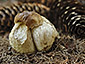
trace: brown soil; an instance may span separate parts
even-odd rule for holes
[[[49,51],[45,52],[46,51],[42,52],[36,52],[32,54],[28,53],[29,54],[21,54],[12,49],[12,48],[9,44],[9,40],[5,38],[5,39],[1,37],[0,38],[0,64],[67,64],[65,63],[70,64],[85,64],[85,39],[80,40],[82,39],[75,39],[75,38],[73,35],[72,37],[68,36],[62,34],[60,39],[56,39],[52,47]]]

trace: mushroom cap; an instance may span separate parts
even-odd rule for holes
[[[24,53],[32,53],[36,51],[36,50],[39,51],[45,51],[49,50],[52,46],[53,42],[54,42],[56,37],[60,38],[59,37],[59,35],[57,31],[56,30],[56,29],[52,23],[49,23],[51,22],[44,17],[39,15],[38,13],[34,12],[26,12],[28,11],[21,13],[16,16],[15,19],[15,24],[9,35],[9,40],[10,44],[17,52]],[[26,18],[25,20],[23,19]]]
[[[39,14],[33,11],[31,12],[25,11],[22,13],[20,13],[15,16],[14,23],[22,22],[23,23],[27,25],[25,26],[29,26],[27,27],[32,29],[35,25],[36,26],[42,24],[43,20]]]

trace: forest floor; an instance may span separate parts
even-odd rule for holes
[[[67,35],[67,36],[63,34],[61,34],[61,38],[59,39],[55,39],[55,41],[52,47],[49,51],[45,52],[46,51],[41,52],[37,52],[30,54],[32,53],[25,54],[21,54],[17,52],[13,49],[12,48],[9,43],[9,40],[5,38],[0,37],[0,64],[85,64],[85,39],[77,39],[73,36],[71,37]]]

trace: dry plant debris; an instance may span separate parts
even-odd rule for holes
[[[61,39],[56,39],[55,42],[50,50],[46,52],[45,51],[41,52],[36,52],[32,54],[28,53],[30,54],[21,54],[15,51],[9,44],[9,43],[8,39],[2,39],[4,38],[0,37],[0,64],[67,64],[65,63],[70,64],[84,64],[85,62],[85,39],[81,40],[82,39],[77,39],[77,41],[73,35],[72,37],[61,34],[62,39],[61,37]]]

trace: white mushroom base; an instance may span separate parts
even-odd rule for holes
[[[9,38],[10,44],[17,52],[24,53],[32,53],[36,51],[36,49],[39,51],[45,51],[49,50],[52,46],[53,43],[55,39],[55,37],[59,37],[59,35],[52,23],[51,23],[45,18],[41,16],[44,20],[43,19],[43,24],[33,28],[34,29],[29,30],[31,29],[27,29],[29,28],[24,24],[20,23],[22,22],[15,23],[15,24],[10,34],[9,33]]]

